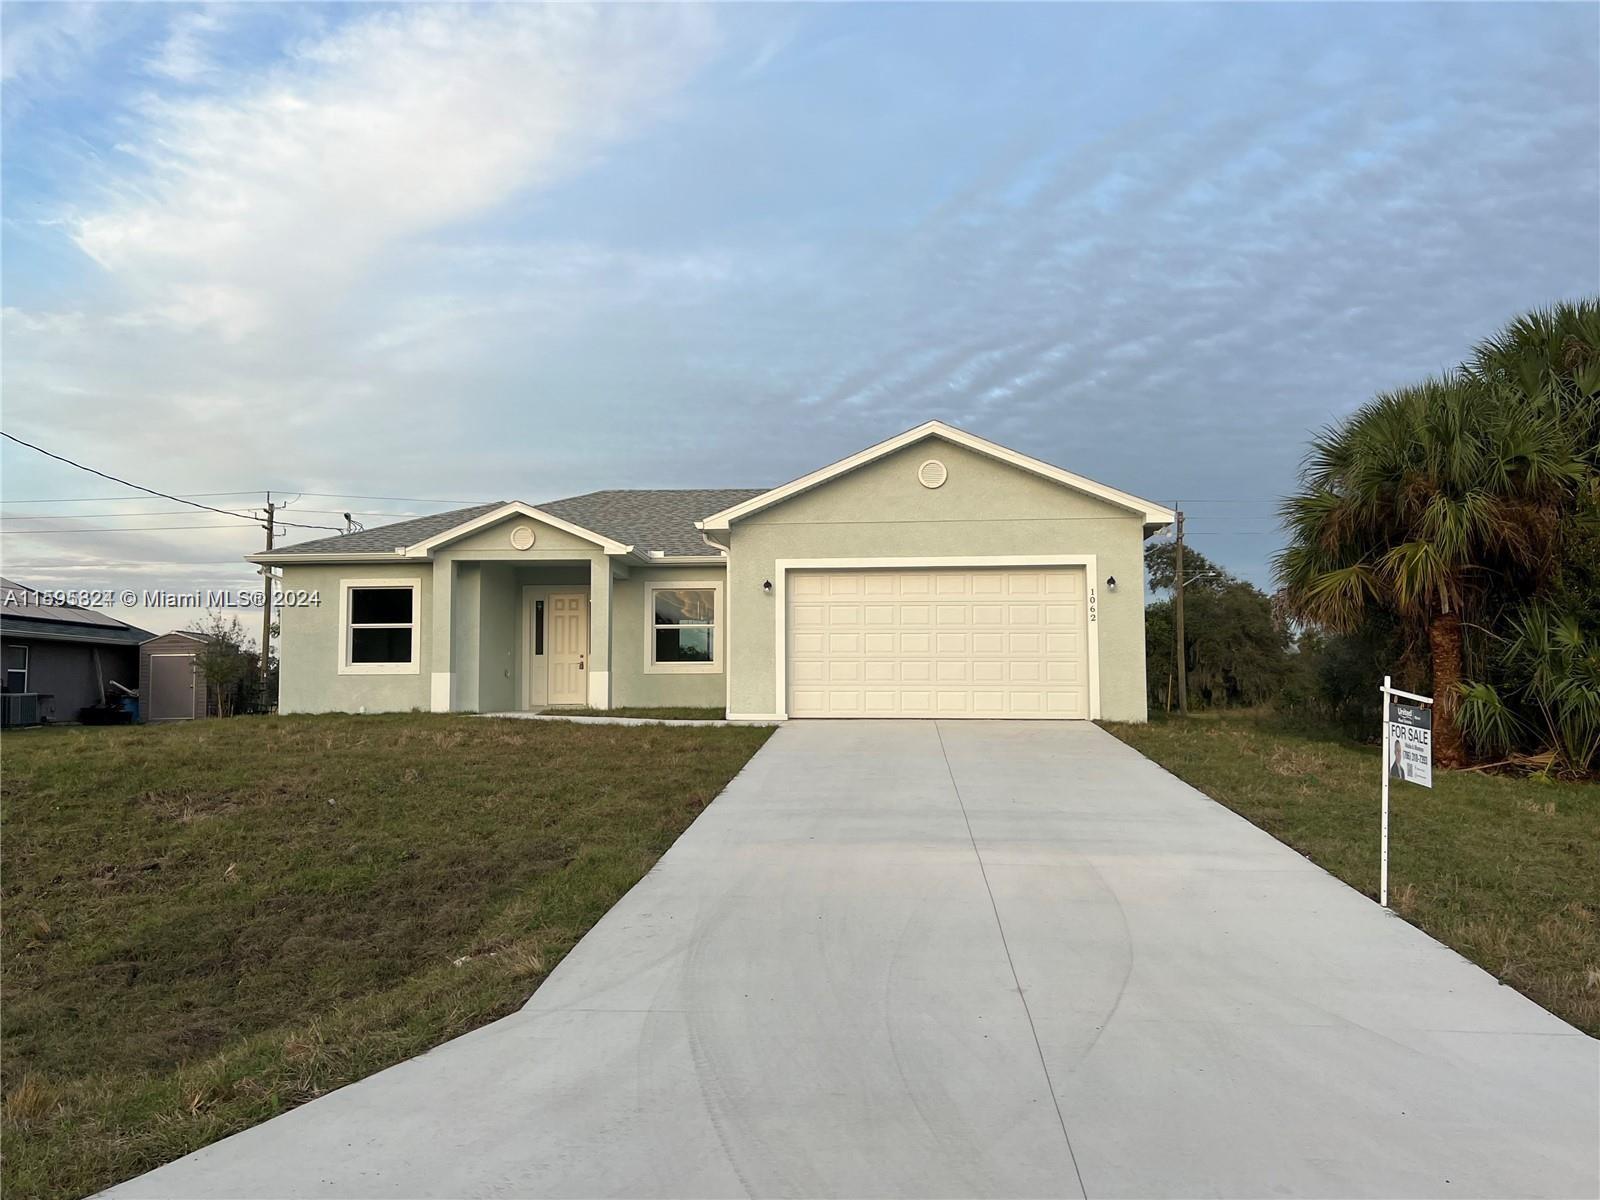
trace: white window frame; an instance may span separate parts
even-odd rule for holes
[[[420,670],[420,646],[422,633],[421,606],[421,578],[349,578],[341,581],[339,654],[338,673],[348,675],[379,675],[418,674]],[[409,589],[412,593],[412,621],[408,624],[363,625],[362,628],[410,628],[412,632],[410,661],[402,663],[356,663],[351,661],[352,647],[352,591],[367,588]]]
[[[28,684],[30,679],[31,665],[31,647],[25,644],[11,643],[6,646],[6,650],[19,649],[23,652],[23,665],[20,669],[23,675],[24,684],[19,693],[12,694],[24,694],[29,692]],[[15,668],[6,667],[0,662],[0,679],[6,678]]]
[[[724,616],[723,581],[719,579],[672,580],[649,580],[646,585],[645,606],[644,671],[648,674],[717,674],[723,671],[724,639]],[[657,624],[655,620],[655,592],[664,590],[711,590],[713,594],[713,615],[710,627],[712,634],[712,657],[708,663],[659,663],[654,658]]]

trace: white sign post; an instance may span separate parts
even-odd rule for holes
[[[1431,789],[1432,710],[1414,705],[1432,706],[1434,699],[1392,688],[1390,676],[1385,675],[1381,690],[1383,706],[1383,740],[1380,868],[1380,904],[1387,909],[1389,844],[1389,797],[1391,780],[1412,782]],[[1395,704],[1396,698],[1413,701],[1416,705]]]

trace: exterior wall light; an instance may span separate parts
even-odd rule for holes
[[[1109,591],[1114,593],[1117,589],[1117,582],[1115,576],[1109,576],[1106,584],[1108,591]]]
[[[769,580],[763,581],[762,588],[763,592],[770,595],[773,590],[773,583]]]

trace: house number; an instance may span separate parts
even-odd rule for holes
[[[1091,623],[1097,622],[1097,601],[1096,588],[1091,585],[1088,595],[1088,618]]]

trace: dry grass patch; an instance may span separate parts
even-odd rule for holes
[[[3,963],[5,1196],[78,1197],[153,1167],[515,1010],[599,916],[636,882],[768,736],[769,730],[597,726],[419,716],[244,718],[183,726],[43,730],[4,739],[5,910],[11,917]]]
[[[1600,785],[1436,770],[1434,790],[1399,784],[1392,793],[1390,902],[1394,911],[1574,1025],[1600,1036]],[[1380,765],[1377,747],[1357,745],[1328,732],[1294,727],[1264,712],[1229,712],[1106,727],[1173,773],[1285,842],[1368,896],[1376,897]]]

